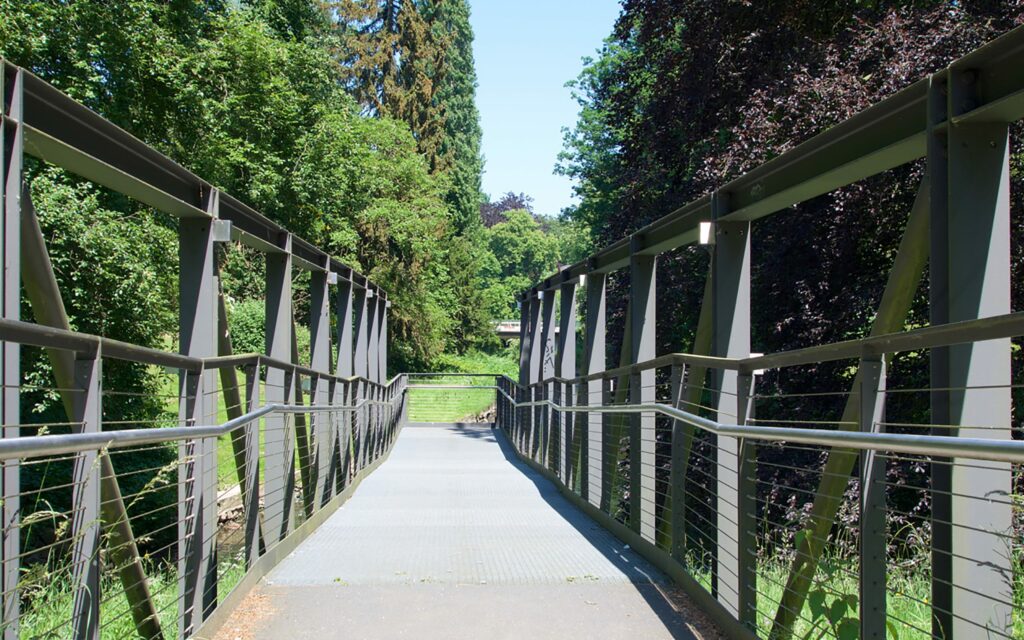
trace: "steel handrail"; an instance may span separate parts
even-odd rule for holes
[[[557,411],[573,413],[617,413],[622,414],[655,413],[681,421],[716,435],[764,441],[796,443],[861,450],[884,451],[908,454],[953,458],[964,458],[1015,463],[1024,463],[1024,441],[1004,440],[947,436],[881,433],[853,431],[836,431],[812,428],[774,427],[724,424],[660,403],[643,403],[619,405],[561,405],[551,400],[517,401],[496,384],[489,387],[465,385],[464,389],[494,389],[508,400],[514,408],[549,407]],[[456,388],[453,384],[443,388]]]
[[[268,403],[259,408],[218,425],[161,428],[153,429],[118,430],[92,433],[56,434],[0,439],[0,460],[51,455],[61,455],[101,449],[112,449],[216,437],[231,433],[264,416],[274,412],[295,414],[333,412],[354,412],[366,405],[389,406],[395,402],[363,399],[353,405],[302,405],[278,403]]]

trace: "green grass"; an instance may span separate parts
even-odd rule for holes
[[[218,438],[218,449],[217,447],[219,489],[226,489],[237,484],[237,478],[235,467],[232,437],[238,437],[243,433],[239,430],[232,434]],[[160,390],[161,396],[166,398],[165,405],[168,412],[176,414],[178,410],[178,379],[177,375],[162,375]],[[216,424],[227,422],[229,418],[219,375],[217,379],[218,402]],[[261,458],[264,452],[264,436],[261,429],[259,447]],[[236,372],[236,377],[239,381],[240,389],[244,401],[244,381]],[[264,388],[260,384],[260,406],[264,403]],[[264,465],[260,465],[260,481],[263,477]]]
[[[493,378],[470,378],[453,374],[444,376],[412,379],[409,390],[409,420],[413,422],[453,422],[469,420],[495,405],[495,392],[494,388],[476,389],[430,389],[416,388],[415,384],[494,386]]]
[[[409,419],[413,422],[453,422],[471,419],[495,405],[496,392],[492,389],[415,389],[416,384],[492,386],[496,383],[494,376],[506,375],[515,379],[519,373],[516,348],[507,348],[497,353],[487,353],[479,351],[471,351],[464,354],[445,354],[434,364],[441,375],[429,377],[410,377],[409,406]],[[469,377],[461,374],[482,374],[491,374],[485,377]]]
[[[813,640],[857,638],[860,634],[852,634],[859,621],[858,582],[858,565],[852,561],[823,560],[812,588],[794,627],[794,640]],[[931,640],[931,585],[927,570],[900,571],[890,569],[887,579],[887,611],[886,634],[890,640]],[[788,564],[775,560],[761,563],[758,568],[757,585],[757,636],[765,638],[769,635],[790,569]],[[1024,638],[1024,575],[1015,570],[1013,637]],[[711,573],[702,562],[690,562],[687,568],[691,576],[711,593]]]
[[[71,635],[69,617],[72,610],[73,596],[70,576],[64,572],[50,580],[47,587],[28,597],[23,609],[20,624],[20,637],[64,638]],[[113,571],[106,571],[101,580],[100,622],[102,638],[126,638],[137,637],[127,600],[117,577]],[[178,590],[176,567],[165,563],[145,562],[150,591],[166,638],[177,636]],[[245,575],[244,555],[240,552],[221,559],[218,564],[218,602],[222,602]]]

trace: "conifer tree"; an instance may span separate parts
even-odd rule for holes
[[[472,47],[474,36],[470,21],[470,8],[467,0],[432,0],[429,14],[434,30],[446,34],[450,44],[445,59],[446,65],[437,96],[445,110],[446,117],[441,152],[450,168],[450,186],[447,199],[453,211],[454,226],[459,231],[464,232],[480,225],[479,209],[481,202],[481,175],[483,163],[480,152],[481,130],[476,100],[477,81]]]
[[[411,0],[339,0],[330,5],[340,33],[335,55],[349,84],[348,89],[368,113],[390,117],[406,122],[412,130],[420,152],[424,155],[432,173],[444,172],[448,167],[448,162],[441,150],[445,129],[445,108],[438,96],[446,66],[445,57],[450,42],[444,29],[433,29],[429,17],[431,7],[428,3]]]

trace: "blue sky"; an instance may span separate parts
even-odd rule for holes
[[[477,102],[481,116],[485,162],[482,190],[495,199],[507,191],[524,192],[534,198],[536,213],[555,216],[572,201],[571,182],[563,177],[552,174],[562,143],[561,127],[573,127],[579,109],[564,84],[577,76],[582,68],[582,56],[593,56],[604,38],[609,35],[619,11],[618,0],[471,0],[471,22],[475,33],[474,52],[478,81]]]

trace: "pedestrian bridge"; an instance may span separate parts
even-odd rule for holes
[[[280,638],[293,636],[300,630],[309,637],[331,637],[343,629],[347,637],[503,638],[518,637],[692,638],[689,616],[674,603],[671,582],[638,554],[579,510],[547,479],[519,459],[507,439],[488,424],[410,424],[400,433],[388,458],[339,509],[265,577],[222,627],[218,637]]]
[[[1024,116],[1024,28],[1017,29],[521,293],[519,375],[390,373],[388,361],[390,293],[20,68],[1,61],[3,90],[0,318],[0,487],[0,629],[4,638],[557,637],[660,638],[1024,638],[1024,313],[1014,306],[1012,284],[1020,280],[1019,216],[1011,207],[1011,126]],[[752,353],[767,328],[752,324],[756,239],[762,220],[808,200],[908,164],[924,169],[898,245],[877,248],[892,263],[876,306],[849,340],[766,354]],[[166,345],[138,345],[72,330],[24,176],[24,157],[56,166],[178,219],[180,334]],[[218,273],[218,257],[244,244],[265,259],[265,354],[234,354]],[[665,348],[683,320],[664,312],[676,292],[658,282],[659,262],[686,251],[700,258],[691,277],[705,288],[688,344]],[[299,322],[310,331],[310,353],[300,355],[295,334]],[[927,324],[910,314],[927,290]],[[298,319],[293,284],[309,282]],[[125,383],[125,370],[152,382],[148,387]]]

